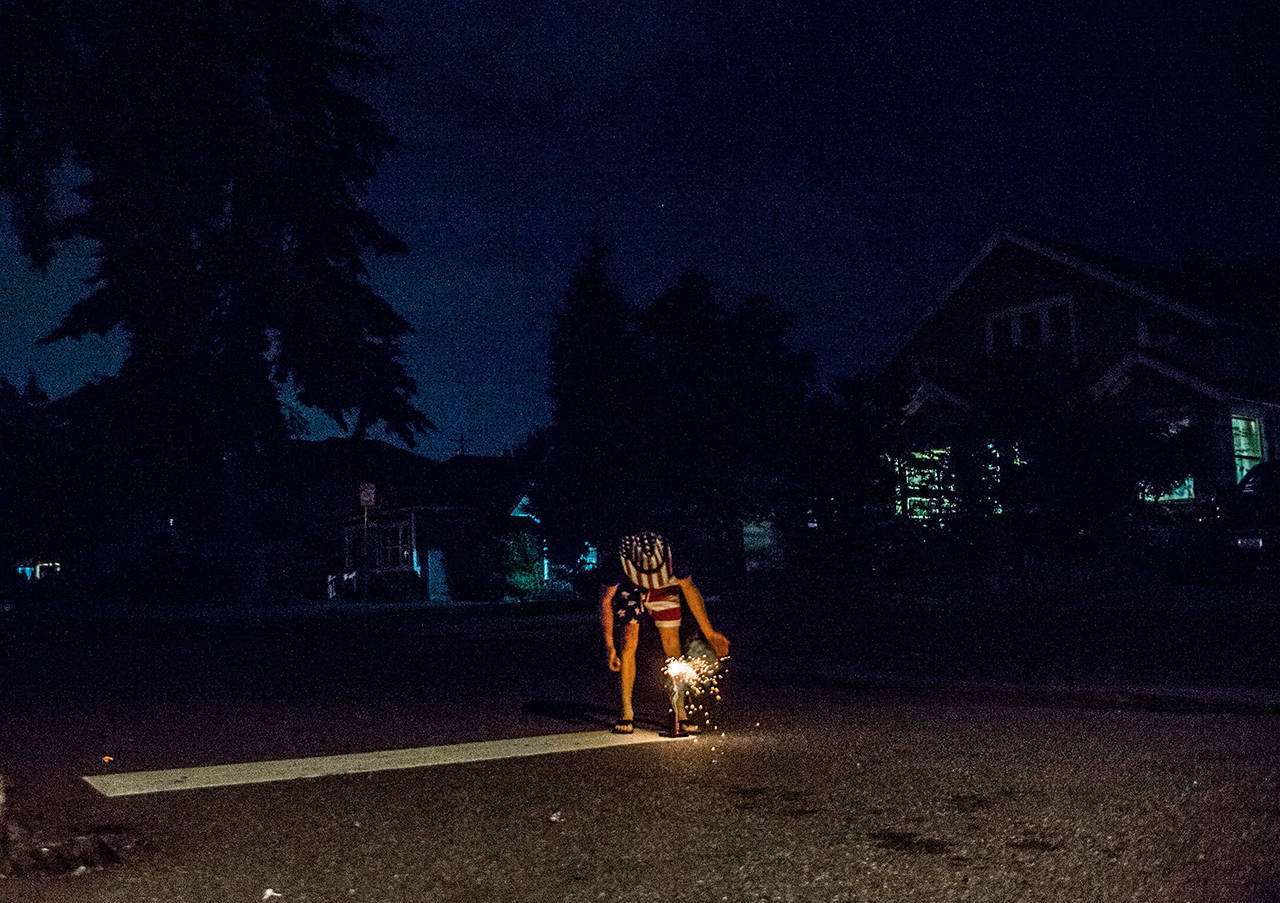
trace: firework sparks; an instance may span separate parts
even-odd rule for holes
[[[691,695],[706,693],[714,695],[719,693],[718,681],[723,670],[719,662],[709,662],[703,659],[684,657],[668,659],[665,669],[668,678],[681,690]]]
[[[689,654],[684,656],[668,658],[663,671],[669,681],[673,695],[673,707],[678,703],[686,703],[686,716],[691,720],[699,713],[703,721],[710,727],[710,713],[706,707],[698,704],[695,699],[706,696],[713,696],[716,700],[720,699],[719,680],[725,669],[725,660],[697,654]]]

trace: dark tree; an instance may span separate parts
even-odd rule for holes
[[[601,545],[619,530],[647,523],[667,529],[684,548],[699,547],[712,565],[740,563],[742,524],[754,517],[773,517],[799,487],[795,478],[805,439],[802,413],[811,369],[808,359],[785,347],[786,317],[766,298],[750,298],[731,313],[718,302],[710,280],[695,271],[685,271],[672,286],[644,310],[629,310],[607,273],[607,256],[597,244],[587,254],[566,293],[552,341],[550,385],[556,416],[546,439],[549,447],[535,501],[550,528],[569,539]]]
[[[805,402],[795,482],[800,490],[791,493],[792,505],[785,508],[780,523],[790,556],[829,573],[875,565],[885,543],[891,539],[886,530],[893,503],[894,475],[888,456],[886,426],[889,418],[870,380],[864,377],[847,377],[812,393]]]
[[[25,388],[19,389],[6,379],[0,377],[0,547],[18,559],[36,555],[47,556],[58,552],[49,546],[52,535],[49,507],[52,473],[48,466],[54,428],[48,409],[48,398],[31,375]],[[6,559],[5,565],[8,569],[14,562]]]
[[[118,376],[80,391],[86,398],[66,407],[82,416],[79,452],[98,466],[80,477],[114,488],[120,498],[101,498],[100,510],[165,528],[253,536],[267,503],[274,459],[296,422],[281,405],[283,388],[360,436],[377,423],[409,442],[430,424],[411,402],[417,389],[400,362],[401,342],[411,328],[369,285],[364,256],[405,250],[363,205],[363,196],[394,139],[374,109],[356,94],[357,82],[380,68],[372,43],[372,20],[349,0],[198,0],[189,3],[166,0],[0,0],[0,189],[13,199],[13,223],[33,264],[47,266],[63,238],[91,239],[98,260],[90,289],[43,342],[124,329],[132,344]]]
[[[536,504],[551,528],[555,549],[563,558],[573,555],[584,541],[599,544],[615,527],[616,513],[633,503],[627,496],[630,438],[639,427],[630,413],[634,388],[629,370],[637,364],[632,311],[612,276],[609,247],[594,236],[571,278],[557,311],[550,343],[548,391],[554,407],[554,425],[543,438],[545,466],[540,469]]]
[[[663,439],[646,459],[648,485],[664,487],[664,503],[674,530],[684,530],[715,559],[740,568],[743,564],[742,528],[746,522],[759,519],[775,521],[806,500],[807,487],[798,477],[810,436],[803,415],[812,376],[811,359],[787,346],[789,324],[786,314],[764,296],[750,296],[730,312],[718,301],[711,281],[697,271],[687,271],[642,313],[640,320],[643,395],[650,400],[648,432]]]
[[[786,341],[791,329],[791,317],[766,296],[748,296],[727,323],[726,346],[727,389],[723,401],[728,434],[733,439],[729,457],[736,462],[740,491],[738,516],[776,518],[823,488],[812,483],[814,453],[822,449],[822,431],[812,418],[811,390],[815,375],[811,355],[793,350]]]
[[[129,392],[148,399],[149,428],[183,437],[185,446],[208,436],[236,445],[274,440],[287,428],[277,394],[291,383],[298,398],[360,434],[379,421],[407,441],[429,424],[410,402],[416,388],[399,363],[400,341],[411,329],[369,286],[363,256],[404,250],[361,201],[393,138],[374,110],[353,92],[356,79],[376,72],[369,18],[352,3],[285,0],[273,3],[76,0],[53,4],[31,0],[0,1],[0,188],[13,198],[14,222],[26,252],[39,267],[49,263],[59,239],[81,234],[94,242],[99,260],[91,291],[44,341],[126,329],[133,344],[120,376]]]
[[[640,399],[634,415],[644,424],[645,452],[637,464],[638,478],[649,490],[664,519],[679,527],[715,523],[718,529],[725,509],[737,509],[740,498],[736,481],[728,478],[738,463],[732,412],[726,405],[730,381],[727,316],[716,298],[711,281],[698,271],[688,270],[639,314],[635,395]]]

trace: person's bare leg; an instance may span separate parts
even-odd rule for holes
[[[682,654],[678,627],[659,627],[659,633],[666,659],[680,658]],[[673,680],[672,685],[672,706],[677,723],[687,720],[684,699],[684,693],[678,689]]]
[[[621,716],[622,720],[634,720],[634,714],[632,698],[636,672],[636,659],[639,635],[639,622],[633,621],[623,627],[622,644],[618,654],[621,662],[620,677],[622,711]]]

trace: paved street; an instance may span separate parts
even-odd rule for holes
[[[1022,620],[1006,617],[1000,636],[962,628],[973,617],[927,616],[934,603],[886,599],[851,619],[822,607],[786,626],[760,601],[715,600],[712,615],[736,643],[721,702],[711,705],[716,730],[698,739],[108,799],[80,776],[428,747],[601,730],[611,722],[613,695],[591,611],[448,613],[390,609],[245,619],[235,612],[39,622],[11,646],[4,677],[11,687],[0,746],[17,820],[51,841],[96,827],[138,838],[122,864],[57,878],[10,878],[0,883],[4,901],[255,901],[287,901],[548,900],[1030,900],[1273,901],[1280,898],[1280,693],[1260,651],[1275,640],[1275,614],[1257,605],[1212,612],[1183,601],[1180,615],[1153,620],[1142,604],[1109,602],[1104,616],[1051,618],[1056,602]],[[1145,643],[1185,650],[1208,619],[1225,626],[1192,664],[1172,655],[1162,672]],[[1028,623],[1051,634],[1110,618],[1107,636],[1027,645]],[[641,686],[641,729],[657,730],[665,712],[655,676]],[[1165,633],[1144,641],[1135,628],[1159,622]],[[1001,666],[1013,646],[1023,651],[1015,667]],[[658,662],[650,655],[641,674],[656,675]]]

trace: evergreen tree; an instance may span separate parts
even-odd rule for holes
[[[19,389],[7,379],[0,377],[0,547],[19,557],[58,554],[51,544],[57,537],[55,513],[52,509],[54,483],[58,475],[55,459],[54,424],[48,410],[48,397],[38,384],[34,374],[30,374],[25,388]],[[14,561],[4,561],[5,567],[11,567]]]
[[[740,562],[742,524],[752,518],[773,516],[799,488],[803,412],[811,365],[807,358],[786,348],[786,318],[767,298],[750,298],[732,315],[717,300],[711,280],[691,269],[643,310],[632,310],[623,302],[608,276],[607,256],[596,243],[585,256],[566,293],[552,340],[550,387],[556,414],[547,438],[549,449],[535,500],[550,529],[569,541],[585,539],[601,547],[620,530],[647,524],[663,529],[707,564]]]
[[[547,450],[533,501],[549,526],[555,550],[563,557],[575,555],[584,541],[599,546],[607,541],[619,511],[629,504],[626,493],[631,441],[636,427],[628,414],[632,399],[631,371],[635,364],[633,312],[613,278],[609,247],[594,236],[573,274],[557,311],[550,343],[548,391],[553,404],[553,425],[543,439]]]
[[[394,139],[375,111],[353,91],[357,80],[378,72],[369,19],[351,0],[280,0],[266,4],[237,0],[65,0],[0,0],[0,189],[13,199],[13,220],[25,251],[37,266],[47,266],[62,239],[80,235],[93,242],[98,262],[89,292],[43,342],[125,329],[132,346],[118,377],[91,389],[99,425],[111,424],[117,479],[152,488],[159,497],[223,511],[243,525],[260,493],[264,458],[291,430],[279,398],[283,387],[360,436],[377,423],[409,442],[430,424],[411,402],[417,389],[400,362],[401,342],[411,327],[370,287],[363,257],[405,250],[363,205],[363,196]]]
[[[810,417],[810,392],[814,378],[812,355],[791,349],[787,343],[791,318],[767,296],[749,296],[734,313],[729,326],[727,356],[730,377],[724,404],[735,446],[732,451],[742,487],[741,514],[745,517],[771,518],[780,515],[784,509],[807,499],[814,490],[808,478],[812,472],[812,455],[819,433]]]
[[[411,328],[368,284],[363,255],[404,250],[360,201],[393,138],[374,110],[352,92],[353,82],[376,70],[368,18],[353,3],[286,0],[274,3],[77,0],[56,4],[11,0],[0,4],[0,54],[8,61],[0,81],[0,189],[14,198],[14,224],[33,263],[47,266],[59,238],[81,235],[93,240],[99,261],[91,290],[44,341],[126,329],[133,344],[120,378],[151,400],[157,426],[186,439],[213,436],[249,442],[273,439],[285,428],[277,391],[289,381],[300,399],[360,433],[379,421],[407,440],[428,423],[410,404],[415,388],[398,361],[401,340]],[[70,172],[83,178],[70,201],[63,189]]]
[[[635,414],[644,423],[648,452],[639,463],[639,478],[648,489],[652,505],[668,526],[681,527],[720,519],[720,508],[735,507],[737,494],[729,476],[739,462],[734,460],[731,414],[728,404],[727,318],[709,279],[695,270],[685,270],[672,285],[640,313],[636,394],[644,401]]]

